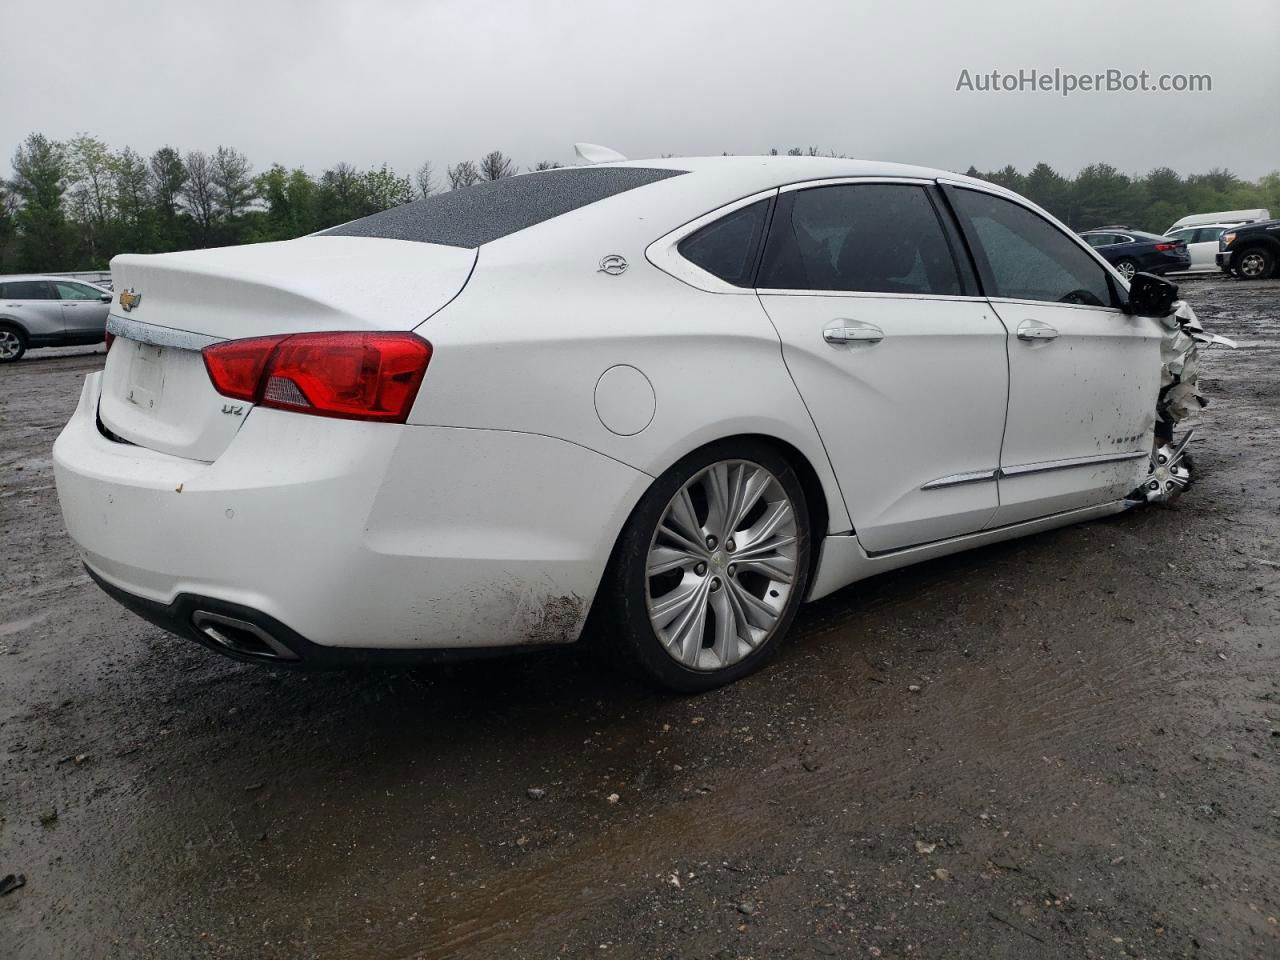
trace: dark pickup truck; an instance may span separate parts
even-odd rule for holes
[[[1280,262],[1280,219],[1270,219],[1229,228],[1220,238],[1216,262],[1222,271],[1230,273],[1245,279],[1261,279],[1279,275],[1277,266]]]

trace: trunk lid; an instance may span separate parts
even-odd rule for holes
[[[318,236],[280,242],[158,255],[121,255],[111,265],[115,290],[140,297],[126,312],[117,294],[107,326],[116,336],[105,365],[99,415],[104,427],[119,438],[150,449],[198,460],[212,461],[224,450],[253,406],[221,395],[213,388],[198,350],[220,340],[302,332],[411,330],[450,301],[466,284],[477,256],[474,249],[375,238]]]

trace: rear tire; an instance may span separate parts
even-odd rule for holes
[[[1136,262],[1129,259],[1124,259],[1116,263],[1115,268],[1124,278],[1126,281],[1131,280],[1138,271]]]
[[[634,510],[617,544],[601,586],[600,641],[611,646],[623,661],[667,689],[688,694],[709,690],[738,680],[766,664],[791,626],[808,586],[811,549],[811,521],[801,482],[785,457],[764,441],[744,439],[717,442],[685,456],[655,481]]]
[[[15,362],[23,356],[27,348],[27,339],[24,332],[19,328],[10,324],[0,324],[0,363],[8,363]]]

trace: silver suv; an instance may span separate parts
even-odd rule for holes
[[[0,364],[19,360],[28,348],[98,343],[104,339],[106,321],[113,294],[109,291],[83,281],[54,276],[25,275],[0,277]]]

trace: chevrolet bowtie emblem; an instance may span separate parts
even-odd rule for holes
[[[129,312],[140,303],[142,296],[131,288],[120,292],[119,298],[119,304],[124,311]]]

